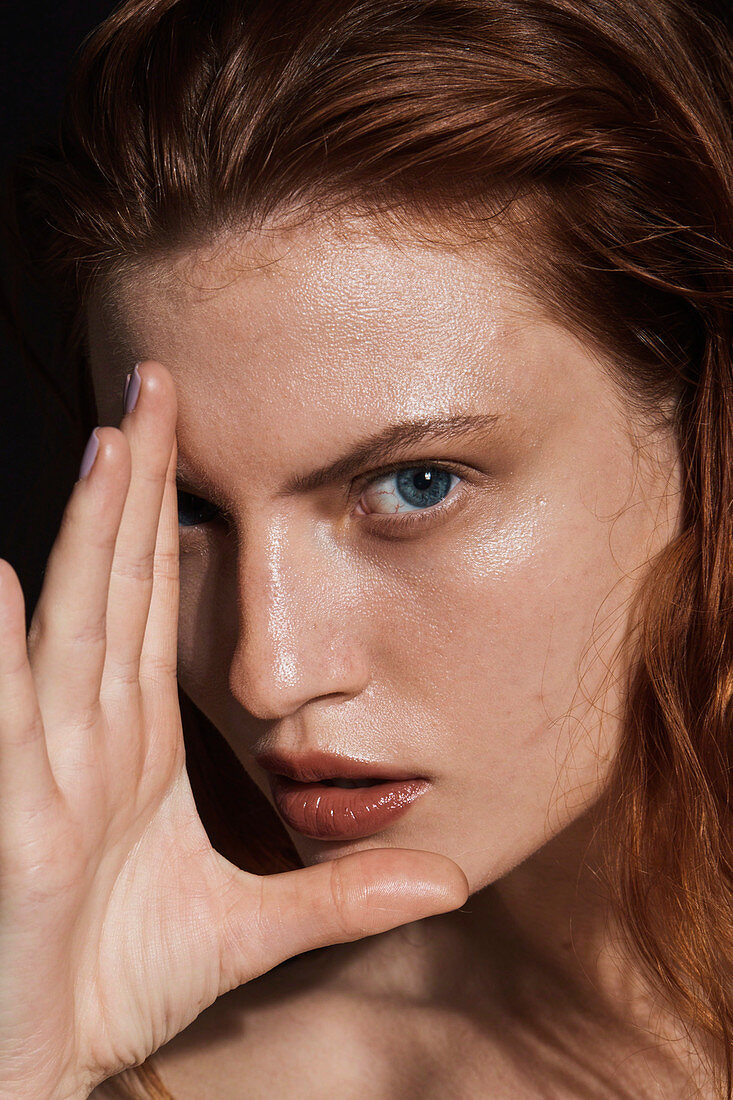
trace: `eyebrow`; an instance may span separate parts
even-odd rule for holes
[[[375,467],[394,457],[394,451],[421,443],[439,442],[459,436],[481,432],[491,433],[502,418],[499,414],[459,414],[455,415],[409,420],[392,424],[374,434],[357,441],[346,454],[329,464],[305,474],[296,475],[287,482],[283,490],[285,495],[310,493],[327,485],[345,481],[363,471],[365,467]]]
[[[444,441],[459,436],[482,434],[490,435],[503,418],[500,414],[459,414],[407,420],[388,425],[376,433],[358,440],[347,453],[330,463],[305,474],[296,474],[288,480],[281,491],[282,495],[308,494],[328,485],[346,481],[368,468],[374,468],[395,457],[395,452],[419,444]],[[179,457],[177,479],[192,484],[193,479],[183,458]],[[205,483],[202,488],[211,492],[214,487]]]

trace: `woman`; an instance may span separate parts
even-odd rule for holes
[[[0,573],[3,887],[3,1096],[212,1096],[731,1097],[731,716],[733,583],[730,35],[711,9],[678,0],[279,0],[127,0],[83,47],[67,106],[59,158],[28,160],[19,176],[21,238],[67,294],[82,365],[93,389],[94,424],[26,642],[20,585],[7,562]]]

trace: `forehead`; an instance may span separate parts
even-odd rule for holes
[[[212,389],[224,410],[241,409],[243,428],[279,419],[317,416],[321,431],[348,415],[356,431],[373,425],[374,414],[392,418],[398,401],[401,416],[416,417],[474,406],[515,414],[534,409],[537,415],[548,414],[552,395],[562,404],[570,388],[576,401],[591,398],[601,381],[584,351],[569,333],[545,319],[540,307],[513,282],[497,249],[489,246],[432,246],[404,237],[395,240],[355,222],[223,238],[210,247],[180,252],[129,270],[92,303],[89,314],[89,342],[100,413],[117,410],[122,378],[136,361],[153,357],[168,366],[176,381],[182,416],[197,405],[212,408]]]

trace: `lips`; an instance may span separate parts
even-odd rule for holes
[[[388,780],[346,789],[323,782],[303,782],[274,774],[270,779],[270,787],[277,810],[287,825],[304,836],[324,840],[343,840],[367,837],[386,828],[407,812],[414,801],[427,790],[429,783],[426,779]]]
[[[389,764],[378,762],[367,762],[343,755],[338,755],[315,750],[297,754],[292,754],[272,750],[254,755],[259,766],[271,773],[288,777],[301,782],[310,783],[333,779],[372,780],[394,780],[415,779],[414,775]]]
[[[362,838],[380,831],[404,815],[416,799],[429,788],[429,781],[422,777],[416,777],[387,764],[366,762],[313,750],[296,756],[272,751],[255,756],[257,763],[270,773],[269,780],[274,803],[281,817],[289,827],[305,836],[323,840],[341,840]]]

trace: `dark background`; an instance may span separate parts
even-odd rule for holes
[[[73,410],[77,382],[58,348],[59,332],[53,302],[24,281],[18,286],[18,272],[3,241],[0,271],[2,282],[0,334],[0,555],[13,565],[25,590],[28,614],[35,603],[42,581],[43,569],[58,528],[61,514],[77,475],[84,440],[80,428],[53,389],[55,384]],[[42,3],[19,0],[0,0],[0,64],[0,171],[5,192],[8,171],[15,157],[28,148],[54,140],[67,77],[76,52],[86,35],[118,5],[110,0],[46,0]],[[32,364],[37,360],[50,373],[51,385]],[[29,345],[24,352],[20,332]]]

